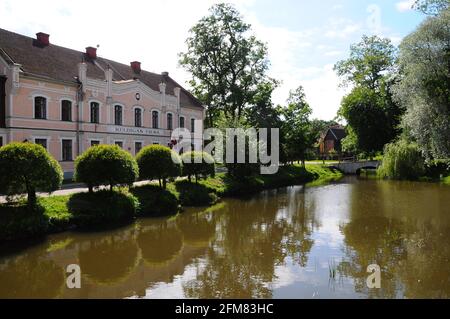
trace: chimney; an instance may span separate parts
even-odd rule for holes
[[[49,39],[50,35],[42,32],[38,32],[40,33],[36,33],[36,40],[38,45],[42,47],[50,46],[48,45],[50,44]]]
[[[97,48],[91,47],[86,47],[86,55],[91,59],[96,59],[97,57]]]
[[[135,74],[139,74],[141,71],[141,62],[135,61],[131,62],[130,61],[130,65],[132,69]]]

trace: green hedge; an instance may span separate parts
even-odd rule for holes
[[[218,201],[218,197],[213,190],[201,184],[192,183],[184,180],[185,181],[178,181],[174,184],[179,195],[180,202],[182,206],[191,207],[199,207],[211,205]]]
[[[100,191],[93,193],[79,193],[71,196],[68,203],[68,210],[73,216],[73,223],[78,227],[100,227],[113,225],[132,220],[136,215],[139,205],[138,200],[130,193],[123,191]]]
[[[44,209],[41,205],[37,204],[31,208],[26,202],[20,202],[13,205],[3,204],[5,205],[0,205],[0,241],[6,241],[26,239],[33,238],[45,235],[47,233],[49,224],[48,217],[44,215]]]
[[[178,199],[176,195],[172,192],[168,190],[163,189],[155,185],[144,185],[146,186],[135,187],[129,190],[138,199],[140,204],[139,207],[138,214],[144,216],[156,216],[176,214],[179,210]]]

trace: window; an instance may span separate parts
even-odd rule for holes
[[[142,127],[142,110],[138,108],[136,108],[135,111],[135,126],[138,127]]]
[[[47,139],[37,138],[35,140],[35,144],[36,144],[43,146],[46,150],[47,148]]]
[[[96,146],[100,144],[100,141],[98,140],[91,140],[91,147],[94,146]]]
[[[3,145],[3,136],[0,136],[0,147],[4,146]]]
[[[115,105],[114,110],[114,116],[115,122],[114,120],[115,125],[122,125],[122,115],[123,113],[122,106],[118,105]]]
[[[180,127],[181,128],[185,128],[185,117],[180,117],[180,125],[179,123]]]
[[[152,114],[152,127],[156,129],[160,127],[158,127],[159,125],[158,126],[159,119],[159,115],[157,111],[153,111]]]
[[[168,113],[167,116],[167,129],[169,130],[173,130],[173,115],[170,113]]]
[[[191,132],[195,132],[195,120],[193,117],[191,120]]]
[[[46,119],[47,117],[46,111],[47,99],[44,97],[35,97],[34,101],[35,105],[34,104],[35,118],[38,119]]]
[[[142,142],[135,142],[135,154],[138,154],[142,148]]]
[[[71,122],[72,120],[72,102],[67,100],[63,100],[62,102],[61,100],[61,120]]]
[[[90,107],[90,115],[91,123],[99,123],[99,119],[100,115],[99,110],[99,103],[95,102],[91,102]]]
[[[71,161],[73,160],[72,151],[72,140],[62,140],[62,160],[65,161]]]
[[[123,148],[123,142],[121,141],[115,141],[115,145],[120,146],[118,147]]]

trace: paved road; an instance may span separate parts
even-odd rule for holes
[[[65,184],[63,185],[62,185],[61,189],[54,192],[50,194],[46,193],[38,193],[38,197],[58,196],[70,195],[75,193],[86,192],[88,191],[88,188],[83,184]],[[149,181],[140,181],[134,183],[134,186],[138,186],[143,185],[149,183]],[[0,196],[0,203],[5,203],[6,201],[6,197],[4,196]],[[108,188],[106,187],[101,187],[104,188]]]

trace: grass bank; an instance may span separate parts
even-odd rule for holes
[[[320,165],[308,165],[304,168],[298,165],[281,167],[277,174],[254,176],[239,180],[230,179],[225,173],[220,173],[213,177],[192,184],[186,180],[179,180],[169,183],[164,190],[153,184],[131,188],[129,194],[119,191],[112,197],[106,192],[98,192],[93,194],[81,193],[65,196],[40,197],[35,208],[28,207],[25,201],[12,204],[0,204],[0,242],[5,241],[32,238],[79,227],[96,226],[101,227],[113,217],[113,221],[144,216],[160,216],[176,214],[184,207],[200,207],[213,205],[222,198],[248,196],[264,190],[287,186],[305,184],[316,186],[342,178],[342,173]],[[126,216],[119,216],[123,211],[127,211]]]

